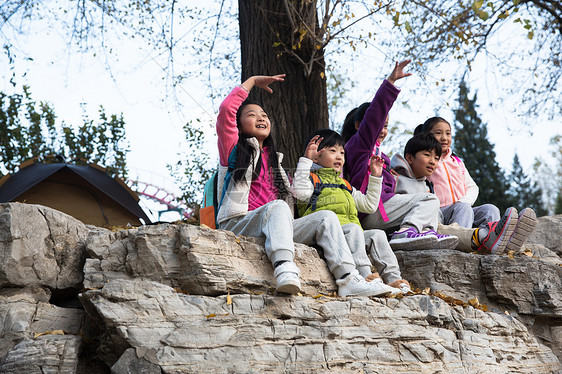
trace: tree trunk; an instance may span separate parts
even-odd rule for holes
[[[239,0],[239,20],[241,47],[242,81],[254,75],[264,75],[287,74],[283,83],[275,83],[270,87],[275,91],[271,94],[259,89],[253,89],[251,98],[260,102],[272,121],[272,135],[277,149],[285,155],[283,164],[287,171],[295,169],[298,158],[304,153],[304,143],[309,134],[316,129],[329,127],[324,57],[322,49],[317,49],[313,39],[305,36],[297,49],[290,49],[306,63],[315,54],[319,59],[308,66],[289,53],[283,52],[283,45],[274,47],[274,43],[282,42],[286,47],[299,40],[298,26],[289,17],[283,0]],[[316,32],[318,25],[316,10],[316,1],[299,0],[290,2],[298,9],[302,19],[308,19]]]

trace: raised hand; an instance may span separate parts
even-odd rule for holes
[[[377,177],[379,177],[382,175],[382,171],[384,167],[384,159],[377,154],[378,155],[373,155],[370,160],[370,168],[371,174]]]
[[[268,76],[253,76],[247,79],[242,85],[249,91],[255,86],[256,86],[268,92],[268,93],[272,93],[274,91],[268,86],[271,84],[278,81],[284,81],[285,74],[278,74],[280,75]]]
[[[395,82],[399,79],[413,75],[410,73],[404,73],[403,69],[412,61],[409,59],[401,62],[400,63],[396,62],[395,65],[394,69],[391,73],[387,79],[390,83],[395,84]]]
[[[317,135],[311,139],[306,148],[305,151],[304,157],[305,157],[314,161],[316,158],[323,150],[318,151],[318,148],[323,139],[324,138]]]

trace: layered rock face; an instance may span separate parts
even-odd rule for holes
[[[115,232],[85,225],[64,214],[41,206],[13,203],[0,205],[0,363],[0,373],[300,373],[309,372],[362,373],[428,372],[459,373],[557,373],[561,371],[562,323],[561,216],[543,217],[526,247],[532,256],[482,256],[454,251],[433,250],[397,253],[403,276],[425,292],[399,298],[335,297],[336,286],[317,249],[296,244],[296,261],[301,269],[303,295],[295,296],[275,295],[272,271],[260,239],[237,237],[229,232],[188,225],[162,224]],[[472,300],[465,305],[448,299]]]

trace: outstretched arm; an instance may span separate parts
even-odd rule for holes
[[[389,76],[388,76],[387,80],[394,85],[396,81],[405,77],[412,75],[411,73],[404,73],[403,69],[412,61],[410,59],[400,62],[396,62],[393,70]]]
[[[259,87],[269,93],[271,93],[274,91],[268,86],[271,84],[278,81],[284,81],[285,74],[278,74],[280,75],[268,76],[253,76],[247,79],[242,85],[248,92],[255,86]]]

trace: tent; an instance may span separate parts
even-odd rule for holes
[[[64,163],[36,163],[30,160],[20,164],[20,170],[13,174],[6,175],[0,179],[0,202],[18,202],[44,205],[63,212],[72,216],[87,224],[99,226],[117,226],[151,224],[150,220],[138,204],[139,198],[121,179],[110,177],[103,168],[95,164],[83,165],[75,165]]]

